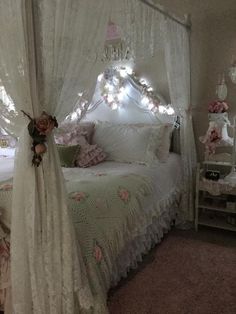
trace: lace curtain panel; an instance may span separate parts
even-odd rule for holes
[[[188,30],[182,26],[169,19],[162,18],[162,27],[164,42],[167,73],[169,87],[172,106],[174,107],[176,112],[180,117],[180,146],[182,162],[182,168],[184,179],[184,186],[182,198],[182,202],[179,215],[179,223],[186,221],[193,221],[194,213],[194,178],[196,166],[196,151],[195,140],[193,130],[192,118],[190,106],[190,47]]]
[[[94,7],[94,1],[70,0],[49,1],[45,0],[36,1],[26,0],[9,0],[0,2],[0,43],[1,47],[0,62],[0,77],[7,94],[13,100],[16,110],[15,114],[1,115],[5,121],[5,127],[20,136],[15,163],[11,239],[12,297],[14,310],[8,309],[9,313],[64,313],[75,313],[81,308],[89,308],[93,302],[79,248],[75,239],[74,231],[67,208],[65,188],[57,153],[53,139],[49,139],[47,154],[43,158],[42,164],[39,168],[32,167],[31,139],[25,126],[19,134],[19,127],[29,124],[27,120],[20,118],[20,110],[26,111],[33,117],[39,116],[43,110],[50,114],[55,115],[61,120],[71,111],[79,99],[78,93],[82,92],[86,94],[87,99],[92,95],[100,65],[98,61],[103,47],[105,32],[109,14],[107,9],[108,1],[98,0]],[[17,115],[17,125],[14,129],[14,122]],[[88,17],[93,23],[87,23]],[[23,185],[22,178],[26,178]],[[5,105],[1,102],[1,108]]]
[[[14,311],[9,308],[7,313],[67,314],[80,313],[81,308],[88,309],[94,302],[91,294],[79,246],[74,234],[74,230],[67,207],[64,182],[53,137],[48,139],[48,149],[39,168],[32,167],[31,139],[27,129],[28,120],[20,113],[22,109],[34,118],[40,116],[43,110],[56,117],[60,122],[78,105],[81,109],[80,119],[86,111],[88,105],[82,106],[83,99],[90,101],[93,94],[98,74],[102,72],[106,64],[101,63],[107,26],[109,18],[122,27],[124,36],[129,43],[135,58],[142,58],[154,55],[156,51],[164,47],[166,55],[166,63],[172,103],[181,117],[181,145],[184,179],[184,194],[181,215],[181,219],[191,219],[193,214],[192,195],[193,172],[196,162],[191,115],[187,114],[190,103],[189,46],[187,30],[171,21],[162,19],[162,15],[137,0],[96,0],[96,6],[93,0],[1,0],[0,5],[0,86],[5,87],[0,97],[0,122],[2,127],[19,138],[15,164],[11,237],[12,298]],[[160,30],[164,30],[163,42]]]
[[[132,58],[136,61],[139,59],[145,59],[150,58],[156,54],[157,54],[160,49],[163,49],[163,43],[161,33],[161,20],[162,16],[159,12],[154,10],[148,6],[137,0],[124,0],[120,1],[113,1],[111,15],[110,20],[121,28],[122,32],[122,37],[125,41],[129,49]]]

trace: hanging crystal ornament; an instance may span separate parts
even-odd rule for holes
[[[223,73],[222,77],[219,78],[219,81],[216,88],[216,93],[218,97],[218,98],[220,101],[224,101],[226,99],[227,95],[227,87],[225,81],[225,77]]]
[[[235,85],[236,83],[236,61],[235,59],[232,63],[232,64],[229,70],[229,75],[231,80]]]

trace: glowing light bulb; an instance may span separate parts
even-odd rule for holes
[[[159,107],[159,111],[162,115],[163,114],[166,112],[166,108],[164,106],[160,105]]]
[[[126,67],[126,70],[127,74],[132,75],[133,71],[134,70],[130,67]]]
[[[98,82],[101,82],[103,78],[103,74],[100,74],[97,79]]]
[[[120,68],[119,71],[121,77],[125,78],[127,75],[127,70],[124,68]]]
[[[105,88],[107,88],[111,93],[114,89],[114,86],[111,84],[107,83],[105,86]]]
[[[113,102],[114,100],[114,98],[112,94],[108,94],[107,99],[108,102]]]
[[[153,89],[150,85],[147,89],[147,91],[152,92],[153,90]]]
[[[141,102],[143,105],[147,105],[149,102],[149,98],[147,96],[143,96],[141,100]]]
[[[142,78],[139,80],[140,84],[144,85],[148,85],[148,84],[146,80],[147,79]]]
[[[77,118],[77,113],[75,111],[73,114],[72,112],[71,118],[72,120],[76,120]]]
[[[112,111],[113,110],[117,110],[118,109],[118,105],[115,103],[114,102],[111,106]]]
[[[175,113],[174,109],[170,106],[168,106],[167,110],[166,110],[168,115],[173,115]]]

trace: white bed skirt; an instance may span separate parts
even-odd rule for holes
[[[112,276],[111,280],[110,287],[115,287],[122,278],[126,278],[130,270],[138,268],[138,263],[142,262],[143,256],[149,252],[153,247],[161,241],[165,233],[169,231],[173,225],[175,220],[181,193],[177,189],[170,194],[168,198],[164,200],[159,203],[157,209],[160,210],[161,208],[161,212],[159,215],[152,207],[149,222],[145,222],[137,228],[137,235],[132,242],[128,243],[123,249],[116,262],[113,268]]]

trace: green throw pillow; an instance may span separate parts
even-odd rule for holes
[[[74,145],[70,146],[62,145],[57,144],[58,154],[59,152],[60,162],[62,167],[75,167],[75,161],[78,154],[80,150],[80,145]]]

